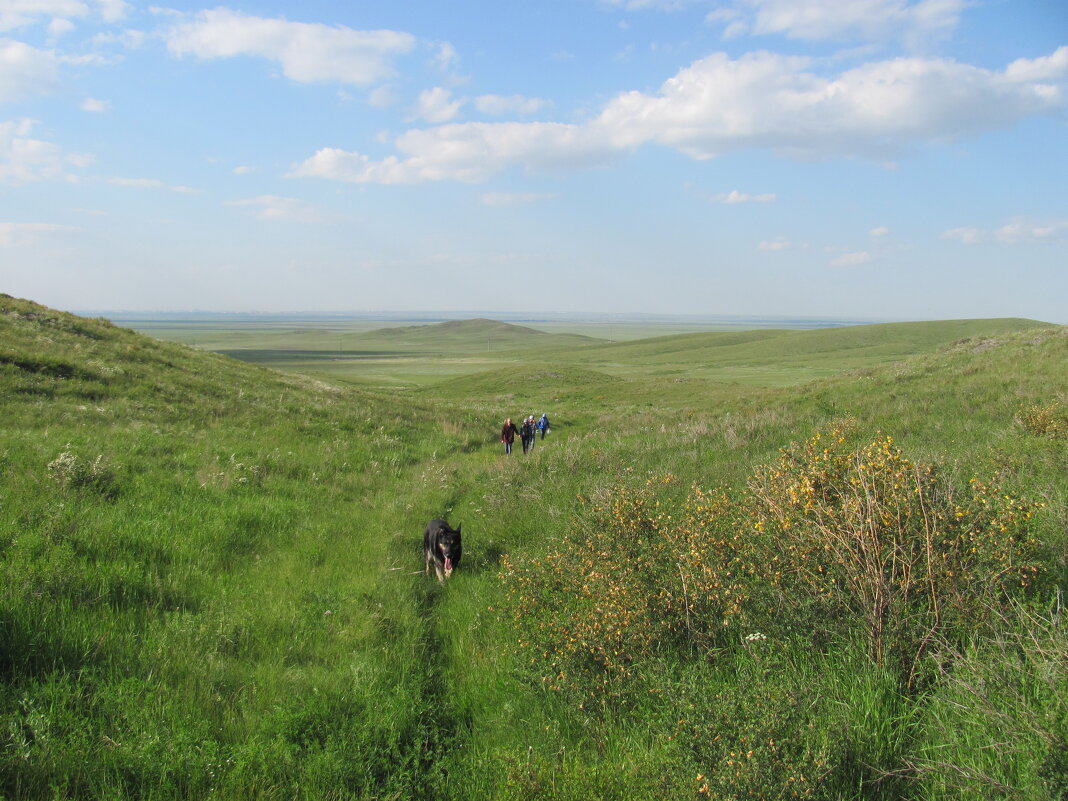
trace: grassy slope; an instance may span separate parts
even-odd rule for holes
[[[867,325],[805,331],[783,330],[679,335],[628,343],[595,346],[573,354],[572,360],[624,373],[686,370],[693,373],[714,375],[728,370],[805,370],[804,379],[901,359],[931,350],[958,340],[976,336],[992,336],[1047,325],[1034,321],[1010,318],[995,320],[965,320]]]
[[[660,727],[674,724],[674,701],[695,697],[675,671],[663,673],[665,698],[634,718],[598,722],[544,690],[507,656],[510,633],[493,612],[502,590],[495,566],[502,553],[535,554],[568,529],[579,495],[669,472],[706,486],[735,484],[783,445],[831,419],[853,415],[864,429],[893,432],[912,455],[940,457],[964,472],[1000,469],[1033,495],[1064,498],[1064,443],[1026,437],[1012,421],[1023,405],[1063,397],[1068,341],[1062,329],[990,334],[909,360],[787,390],[733,387],[695,379],[626,381],[561,363],[452,381],[404,401],[288,377],[4,298],[0,300],[0,378],[3,390],[3,496],[0,682],[0,790],[10,797],[71,796],[203,797],[214,787],[224,797],[669,797],[690,792],[694,763]],[[418,530],[426,518],[444,514],[465,525],[464,566],[444,592],[418,576]],[[550,413],[556,430],[528,459],[499,457],[494,434],[504,413]],[[77,488],[58,480],[48,464],[66,450],[86,464],[103,457],[102,481]],[[1040,525],[1047,537],[1066,528],[1062,503],[1049,506]],[[711,678],[698,672],[687,678],[705,686]]]
[[[405,500],[392,489],[397,481],[429,482],[435,451],[463,453],[471,441],[461,427],[436,425],[429,409],[282,375],[4,297],[0,299],[0,395],[3,399],[3,517],[0,526],[0,720],[0,795],[7,797],[207,797],[213,788],[227,797],[330,797],[344,787],[353,793],[386,791],[423,798],[430,762],[422,743],[443,724],[433,708],[436,691],[431,671],[419,670],[433,641],[421,611],[435,602],[426,588],[407,575],[416,564],[418,522],[443,513],[446,499],[431,490]],[[59,454],[71,469],[60,473]]]

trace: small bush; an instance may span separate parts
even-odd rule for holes
[[[65,450],[46,466],[49,474],[61,487],[72,489],[86,489],[94,491],[108,498],[114,498],[118,493],[117,478],[115,472],[106,463],[102,454],[91,460],[80,457],[73,453],[68,442]]]
[[[1034,404],[1029,406],[1019,413],[1017,420],[1018,424],[1029,434],[1056,439],[1063,439],[1068,438],[1068,405],[1061,401],[1056,400],[1045,406]]]

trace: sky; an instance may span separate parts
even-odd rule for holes
[[[0,0],[0,291],[66,310],[338,311],[475,310],[772,316],[909,320],[1017,316],[1068,324],[1068,3],[1063,0],[383,0],[222,0],[223,5],[115,0]]]

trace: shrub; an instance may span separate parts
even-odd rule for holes
[[[754,540],[753,564],[786,606],[818,605],[842,620],[860,621],[875,664],[891,659],[910,686],[933,637],[952,631],[970,631],[986,622],[1010,594],[1031,584],[1037,573],[1037,544],[1027,525],[1035,507],[1003,491],[996,481],[988,483],[973,478],[964,489],[957,488],[935,466],[915,464],[906,458],[887,435],[859,448],[850,446],[845,428],[837,428],[786,449],[775,464],[758,471],[750,482],[749,510],[760,537]]]
[[[1061,439],[1068,438],[1068,405],[1056,399],[1048,405],[1032,404],[1019,413],[1017,421],[1028,433],[1053,439]]]
[[[1003,491],[997,481],[973,480],[960,489],[933,465],[914,464],[885,436],[859,448],[851,445],[843,427],[785,449],[777,462],[755,472],[747,496],[739,500],[694,488],[676,514],[670,514],[657,498],[662,482],[607,491],[544,557],[504,564],[518,645],[551,689],[575,688],[583,695],[618,701],[641,685],[636,665],[671,650],[713,654],[743,646],[746,630],[807,637],[821,647],[835,639],[851,639],[858,627],[873,664],[897,671],[904,686],[912,687],[933,638],[961,636],[985,624],[1009,596],[1030,586],[1038,573],[1038,546],[1027,525],[1035,507]]]
[[[678,520],[662,511],[654,493],[655,486],[674,482],[670,476],[639,488],[618,488],[605,492],[545,556],[520,563],[503,558],[503,574],[508,583],[512,619],[522,633],[517,643],[541,672],[545,683],[552,689],[578,689],[581,695],[619,701],[641,685],[636,665],[669,648],[713,650],[723,644],[724,630],[741,610],[744,589],[737,570],[737,529],[730,520],[734,510],[726,495],[705,493],[695,487]]]
[[[80,457],[71,451],[69,442],[65,450],[46,466],[49,474],[61,487],[76,489],[88,489],[93,490],[109,498],[113,498],[118,492],[115,472],[106,464],[101,454],[92,460]]]

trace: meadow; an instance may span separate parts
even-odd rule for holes
[[[220,335],[211,348],[241,353],[245,361],[0,296],[0,685],[0,798],[510,799],[581,798],[1047,799],[1068,797],[1068,655],[1062,598],[1068,575],[1068,336],[1065,328],[1024,320],[951,321],[811,330],[704,331],[625,340],[482,321],[349,332],[331,357],[333,332],[258,332],[241,344]],[[464,562],[445,586],[423,575],[420,536],[426,520],[440,516],[464,525]],[[529,455],[504,456],[497,440],[502,419],[545,411],[554,429]]]

